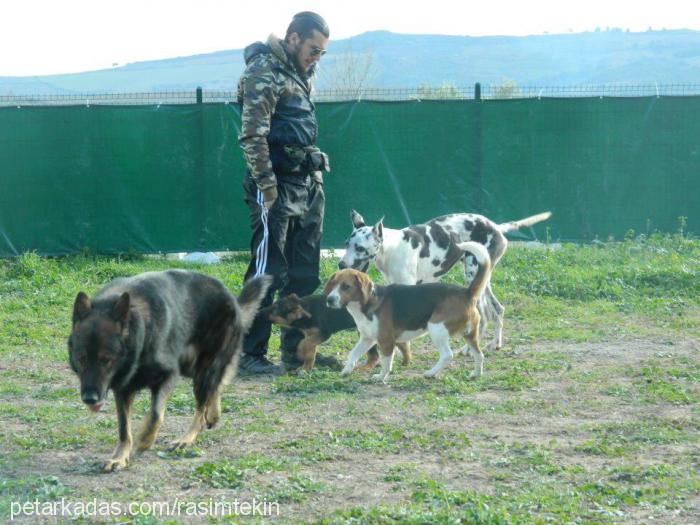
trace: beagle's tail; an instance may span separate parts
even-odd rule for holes
[[[546,220],[552,215],[551,212],[547,211],[516,221],[509,222],[498,225],[499,230],[504,233],[517,230],[524,227],[528,227],[538,223]]]
[[[475,258],[479,268],[476,275],[466,290],[474,302],[480,297],[489,280],[491,272],[491,260],[489,254],[484,245],[472,241],[459,243],[457,245],[460,250],[470,252]]]

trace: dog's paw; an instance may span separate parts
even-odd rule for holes
[[[431,379],[436,378],[437,374],[438,373],[431,370],[424,372],[423,377],[429,379]]]
[[[152,445],[153,444],[153,440],[143,440],[143,439],[138,442],[136,449],[138,453],[142,453],[149,449]]]
[[[145,451],[151,447],[155,441],[157,434],[158,427],[151,427],[145,429],[139,436],[136,447],[137,452],[141,453]]]
[[[475,380],[480,378],[482,374],[475,371],[472,371],[469,376],[470,381],[471,380]]]
[[[216,425],[219,421],[220,417],[220,413],[211,414],[207,413],[205,416],[206,428],[210,429],[216,426]]]
[[[171,442],[167,449],[170,452],[174,452],[180,450],[181,450],[187,447],[187,443],[178,440],[178,441]]]
[[[168,448],[168,451],[172,452],[184,449],[191,445],[192,442],[188,440],[184,439],[178,439],[180,440],[173,441]]]
[[[118,471],[123,469],[127,467],[128,463],[128,459],[124,458],[113,458],[108,460],[103,464],[101,469],[103,473],[109,473]]]
[[[371,379],[372,381],[384,384],[386,384],[387,380],[387,377],[383,375],[385,374],[379,373],[371,375]]]
[[[347,366],[343,368],[340,373],[341,377],[345,377],[349,375],[353,370],[353,368]]]
[[[503,346],[500,344],[496,340],[492,341],[486,346],[485,351],[488,352],[492,352],[500,349]]]
[[[221,411],[220,403],[218,400],[205,407],[204,415],[204,419],[206,426],[206,428],[210,429],[214,427],[220,421]]]

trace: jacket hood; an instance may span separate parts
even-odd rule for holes
[[[287,53],[283,43],[283,40],[277,37],[273,34],[270,34],[267,40],[266,44],[274,55],[280,60],[294,69],[294,66],[291,59]]]
[[[282,40],[272,34],[271,34],[265,43],[259,41],[249,45],[244,50],[244,58],[246,65],[250,63],[256,57],[261,54],[273,54],[275,57],[286,65],[293,68],[293,65],[284,47]]]
[[[260,54],[272,54],[281,62],[291,70],[296,72],[302,78],[306,80],[313,76],[315,69],[315,64],[310,71],[305,74],[300,74],[297,70],[291,58],[287,53],[282,39],[278,38],[274,34],[270,34],[265,43],[259,41],[249,45],[244,50],[244,56],[245,64],[247,65]]]
[[[259,41],[254,43],[247,46],[244,50],[244,56],[245,64],[247,65],[259,55],[262,54],[269,54],[271,51],[269,47],[265,44]]]

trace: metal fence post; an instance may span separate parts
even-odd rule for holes
[[[207,184],[205,169],[205,143],[204,139],[205,127],[202,100],[202,88],[197,86],[196,93],[196,102],[198,106],[196,114],[196,126],[194,138],[195,143],[194,160],[194,180],[193,180],[196,211],[195,215],[196,225],[198,232],[198,238],[197,249],[204,251],[207,246],[207,207],[208,201],[206,184]]]
[[[482,115],[481,92],[481,85],[478,81],[474,87],[475,108],[474,117],[474,158],[472,166],[473,168],[473,182],[474,186],[473,197],[473,205],[478,213],[484,214],[482,198],[484,191],[483,185],[482,162]]]

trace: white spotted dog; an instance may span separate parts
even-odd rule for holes
[[[474,360],[473,378],[481,376],[483,371],[483,356],[479,344],[480,315],[477,307],[478,299],[490,279],[491,267],[489,254],[483,245],[475,242],[457,243],[459,251],[469,251],[476,259],[478,267],[476,275],[468,287],[439,283],[409,285],[395,284],[384,286],[375,285],[367,274],[353,269],[338,270],[325,286],[326,302],[330,308],[346,308],[353,318],[360,333],[360,339],[348,356],[341,375],[346,376],[354,369],[357,361],[376,343],[380,352],[381,372],[373,377],[385,383],[392,368],[394,349],[397,343],[406,342],[427,333],[440,353],[439,361],[423,375],[429,379],[440,373],[454,356],[450,346],[450,337],[463,333],[468,343],[460,350],[463,355],[470,353]]]
[[[353,230],[346,244],[346,251],[339,263],[339,269],[351,268],[365,272],[373,260],[387,284],[415,284],[435,282],[450,270],[454,264],[464,256],[465,274],[465,283],[472,282],[478,268],[475,258],[459,249],[457,243],[472,241],[485,245],[493,269],[506,250],[508,242],[505,233],[534,225],[549,218],[552,212],[545,212],[517,221],[498,224],[481,215],[468,213],[450,214],[433,219],[423,224],[409,226],[400,230],[385,228],[382,219],[373,226],[367,226],[362,216],[353,209],[351,216]],[[501,348],[503,343],[503,326],[504,308],[492,292],[489,278],[479,299],[479,308],[481,323],[479,334],[483,336],[488,320],[494,324],[495,339],[487,346],[488,350]]]

